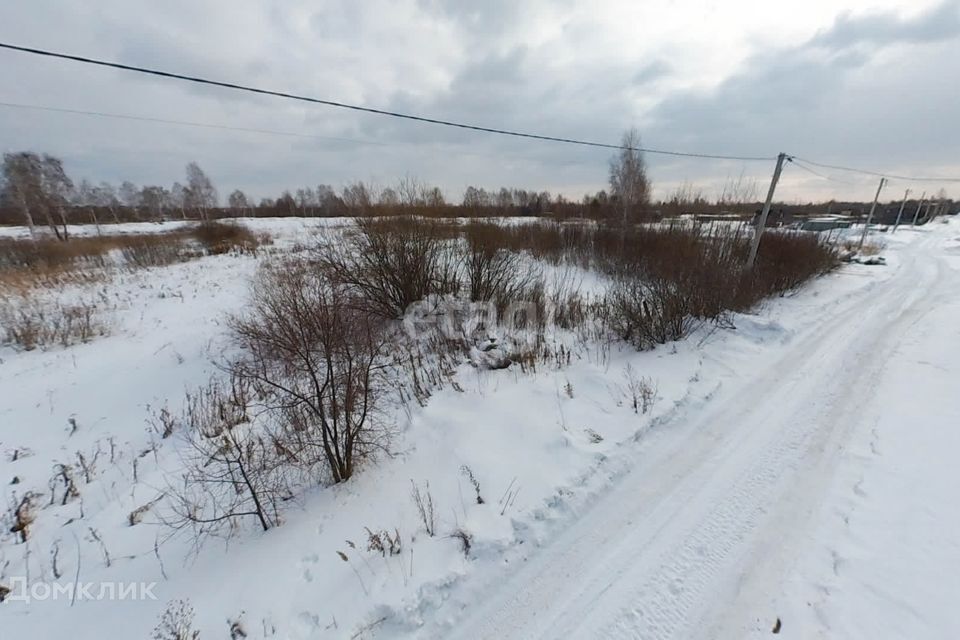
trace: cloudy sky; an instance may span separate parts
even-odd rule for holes
[[[647,147],[716,154],[773,156],[782,151],[813,160],[909,175],[960,176],[960,0],[842,0],[764,1],[636,0],[630,1],[468,0],[96,0],[0,0],[0,41],[473,124],[615,143],[626,128],[637,126]],[[579,195],[604,187],[610,152],[443,128],[177,82],[0,50],[0,145],[3,151],[31,149],[62,156],[73,176],[164,185],[181,179],[186,162],[197,159],[224,193],[238,186],[257,196],[319,182],[339,186],[358,179],[386,185],[407,174],[440,186],[454,199],[470,184],[489,187],[508,185]],[[713,198],[727,179],[743,175],[764,191],[773,163],[684,159],[647,155],[658,197],[689,181]],[[872,197],[876,179],[820,168],[827,180],[790,165],[777,194],[788,200]],[[97,112],[296,134],[279,135],[128,120],[14,107],[10,104]],[[892,181],[889,198],[909,187],[960,193],[960,186]]]

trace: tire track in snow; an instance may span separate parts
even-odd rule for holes
[[[844,397],[832,390],[828,372],[839,371],[845,387],[855,386],[857,374],[842,365],[852,356],[858,357],[893,323],[882,320],[888,310],[899,319],[922,290],[906,276],[917,271],[913,257],[878,287],[869,285],[838,305],[828,321],[804,335],[775,365],[754,379],[764,386],[746,385],[730,398],[718,398],[717,407],[708,406],[688,441],[665,455],[641,462],[650,466],[631,473],[559,537],[531,557],[530,562],[502,585],[502,591],[451,632],[449,628],[433,636],[480,637],[673,637],[712,604],[708,590],[746,558],[750,540],[787,482],[829,433],[843,413]],[[764,427],[771,416],[782,415],[784,406],[791,407],[788,424],[772,432]],[[866,297],[879,288],[868,315],[860,311]]]

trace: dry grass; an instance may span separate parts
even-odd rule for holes
[[[0,325],[2,329],[0,336],[0,344],[8,344],[16,348],[24,350],[43,349],[58,345],[64,347],[79,343],[84,343],[107,333],[107,327],[101,318],[98,309],[95,305],[83,302],[74,304],[64,303],[59,301],[41,302],[18,296],[12,296],[3,299],[0,305]]]
[[[33,288],[85,282],[98,279],[105,269],[115,266],[138,268],[164,266],[208,255],[255,252],[259,246],[269,241],[268,237],[255,234],[246,227],[236,223],[204,222],[199,224],[161,233],[150,233],[75,237],[65,243],[49,237],[30,239],[0,238],[0,288],[23,291]]]

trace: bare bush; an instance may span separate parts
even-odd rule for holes
[[[335,483],[349,479],[359,464],[385,448],[387,433],[380,411],[380,401],[386,387],[384,371],[389,364],[386,351],[388,337],[384,323],[361,305],[345,286],[330,283],[321,272],[293,263],[263,270],[255,286],[250,312],[231,321],[232,338],[243,354],[229,366],[233,374],[256,390],[259,402],[273,419],[275,444],[291,462],[303,469],[321,468]]]
[[[641,413],[646,414],[652,408],[658,397],[657,385],[650,378],[644,377],[638,377],[630,364],[627,364],[624,371],[624,375],[626,383],[626,390],[631,401],[631,405],[635,413]]]
[[[495,225],[472,222],[465,229],[467,252],[464,260],[466,281],[470,301],[492,302],[500,314],[512,302],[524,299],[539,280],[539,270],[526,263],[522,254],[504,247],[500,243],[499,232],[501,228]]]
[[[250,412],[250,386],[242,379],[234,377],[226,384],[215,380],[208,385],[187,395],[181,430],[186,445],[183,460],[185,469],[181,481],[171,484],[167,491],[170,501],[171,513],[163,516],[163,522],[177,530],[191,529],[198,541],[208,535],[229,537],[243,518],[255,518],[264,531],[279,523],[279,503],[289,497],[286,474],[270,435],[252,423]]]
[[[233,252],[248,253],[254,253],[263,240],[242,224],[233,222],[204,221],[191,228],[192,235],[204,248],[209,255],[217,255]]]
[[[447,240],[453,237],[453,232],[448,225],[411,217],[398,217],[387,219],[359,219],[355,232],[349,233],[340,241],[331,240],[317,248],[315,258],[320,267],[336,282],[345,286],[366,309],[386,318],[401,318],[409,306],[430,296],[454,293],[459,289],[458,266]]]
[[[657,345],[683,338],[696,326],[697,320],[693,315],[688,292],[662,278],[650,276],[633,278],[623,277],[616,281],[609,289],[605,303],[610,325],[620,338],[641,349],[648,349]]]

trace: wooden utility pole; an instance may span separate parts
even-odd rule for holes
[[[858,247],[858,251],[862,250],[863,245],[876,208],[879,196],[882,189],[886,182],[886,178],[881,177],[875,196],[874,200],[869,211],[867,219],[862,232]]]
[[[910,192],[910,189],[906,189],[905,193],[904,198],[899,209],[895,224],[893,229],[891,233],[895,233],[900,223],[906,202]]]
[[[778,154],[775,168],[770,185],[760,217],[756,224],[747,264],[747,268],[752,268],[756,259],[759,247],[760,239],[766,224],[775,190],[781,174],[784,161],[787,159],[787,155],[782,152]]]

